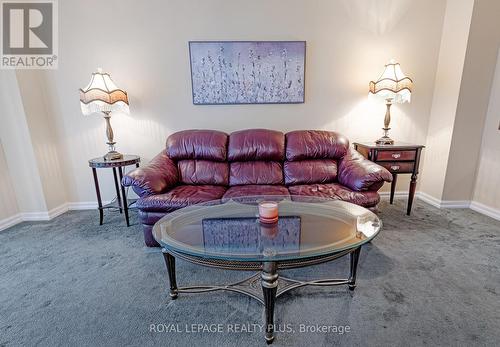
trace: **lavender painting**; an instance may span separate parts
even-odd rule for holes
[[[251,104],[274,103],[304,103],[305,41],[222,41],[218,42],[208,41],[189,42],[193,100],[194,105],[219,104]]]

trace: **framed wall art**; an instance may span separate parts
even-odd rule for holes
[[[189,46],[193,103],[197,105],[230,104],[263,104],[304,103],[306,41],[190,41]]]

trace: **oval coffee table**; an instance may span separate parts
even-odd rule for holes
[[[348,285],[350,290],[354,290],[355,286],[357,266],[361,247],[377,235],[381,227],[381,222],[377,216],[367,209],[347,202],[308,197],[257,196],[222,200],[186,207],[168,214],[156,223],[153,229],[153,235],[162,246],[170,283],[170,295],[173,300],[181,293],[196,293],[223,290],[237,292],[250,296],[265,305],[266,328],[265,339],[270,344],[274,338],[274,307],[276,298],[289,290],[308,285],[322,286],[337,285]],[[224,285],[217,285],[178,287],[176,282],[175,265],[175,257],[200,265],[231,270],[252,270],[260,272],[240,282]],[[322,279],[310,281],[302,281],[278,276],[278,270],[304,267],[329,261],[350,254],[350,273],[348,278],[338,279]],[[279,213],[279,221],[273,225],[261,224],[258,218],[258,201],[278,201]]]

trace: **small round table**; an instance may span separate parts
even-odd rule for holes
[[[136,155],[124,155],[122,159],[112,160],[106,160],[102,157],[100,157],[89,160],[89,165],[92,169],[96,192],[99,212],[100,216],[100,220],[99,224],[103,225],[103,210],[106,208],[118,208],[121,214],[124,211],[127,227],[130,226],[128,211],[129,203],[124,186],[120,184],[123,177],[123,168],[132,165],[139,167],[140,157]],[[112,202],[109,204],[103,206],[100,191],[96,168],[97,169],[102,168],[112,168],[113,171],[114,181],[117,197],[116,198],[117,206]],[[117,172],[118,171],[120,181],[118,181]]]

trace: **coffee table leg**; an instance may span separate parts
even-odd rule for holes
[[[356,278],[357,268],[361,247],[357,248],[357,249],[350,253],[350,269],[349,286],[349,290],[354,290],[356,286]]]
[[[175,257],[170,254],[164,249],[162,250],[167,269],[169,278],[170,288],[170,296],[173,300],[177,298],[178,296],[178,292],[176,280],[175,267]]]
[[[278,283],[277,262],[263,262],[263,269],[261,275],[261,282],[263,293],[265,308],[266,330],[265,337],[267,344],[271,344],[274,339],[274,309],[276,297]]]

